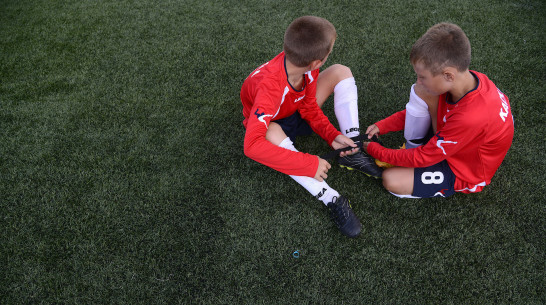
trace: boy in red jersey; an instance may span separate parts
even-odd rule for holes
[[[404,129],[407,149],[399,150],[387,149],[376,143],[364,143],[364,148],[373,157],[396,166],[383,171],[383,184],[388,191],[400,197],[419,198],[440,196],[447,197],[457,192],[472,193],[481,191],[487,185],[502,162],[512,142],[514,130],[514,123],[508,99],[485,74],[469,70],[471,51],[469,40],[460,27],[447,23],[440,23],[430,28],[412,47],[410,59],[417,77],[417,82],[412,86],[409,101],[405,110],[396,113],[368,127],[366,132],[370,138],[374,135],[383,134]],[[427,133],[433,134],[429,141],[425,140]]]
[[[356,237],[361,231],[361,224],[349,205],[349,201],[326,183],[327,173],[331,165],[320,157],[300,152],[293,145],[296,136],[315,132],[335,149],[351,146],[356,148],[340,154],[340,164],[359,170],[374,176],[381,176],[381,171],[375,164],[372,158],[359,152],[351,137],[359,136],[359,130],[356,83],[350,69],[341,65],[333,65],[319,74],[319,68],[324,64],[332,50],[337,35],[334,26],[328,21],[322,18],[311,16],[296,18],[285,31],[283,51],[270,61],[260,66],[249,75],[243,83],[240,95],[243,106],[243,124],[246,129],[244,144],[244,152],[249,158],[290,176],[330,209],[331,215],[341,232],[350,237]],[[333,92],[335,113],[342,132],[338,131],[329,121],[320,108]]]

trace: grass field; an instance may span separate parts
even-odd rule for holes
[[[3,0],[0,5],[0,304],[497,304],[546,304],[545,256],[546,214],[545,159],[546,5],[542,0],[428,1],[421,0],[325,1],[213,1],[137,0],[97,1]],[[243,156],[243,132],[239,91],[243,80],[253,69],[281,52],[284,29],[295,17],[312,14],[327,18],[337,27],[338,39],[327,64],[341,63],[351,67],[358,84],[361,128],[403,108],[415,77],[408,60],[411,44],[434,23],[445,21],[457,23],[467,32],[474,50],[471,68],[487,74],[509,97],[516,122],[516,132],[511,150],[491,183],[482,193],[442,199],[402,200],[387,193],[378,181],[333,166],[327,183],[350,198],[355,212],[363,221],[363,233],[356,239],[343,238],[329,218],[325,207],[291,179]],[[299,139],[297,149],[317,155],[329,147],[316,135]],[[383,137],[386,146],[395,147],[403,142],[401,132]],[[323,110],[334,119],[331,99]],[[291,257],[296,249],[302,254],[298,259]]]

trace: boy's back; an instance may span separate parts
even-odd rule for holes
[[[270,143],[264,138],[270,122],[288,117],[298,111],[309,124],[313,130],[329,143],[333,141],[339,132],[329,121],[317,104],[315,96],[317,80],[319,73],[318,69],[305,73],[301,90],[296,90],[288,83],[285,67],[285,53],[281,52],[273,59],[259,67],[250,74],[244,82],[240,93],[243,106],[243,124],[247,129],[244,146],[247,154],[252,155],[254,160],[284,173],[292,175],[310,176],[314,175],[317,162],[316,156],[284,149]]]
[[[288,83],[284,66],[284,51],[268,62],[260,66],[251,73],[244,82],[241,91],[241,99],[243,106],[244,125],[246,128],[250,117],[252,109],[257,102],[266,110],[271,110],[267,113],[273,115],[272,120],[276,120],[284,118],[294,113],[298,108],[295,101],[299,102],[309,91],[316,90],[316,83],[313,85],[314,79],[318,78],[319,71],[317,70],[307,73],[302,90],[296,90]],[[314,92],[311,93],[310,96],[314,96]]]
[[[502,162],[512,142],[514,130],[508,99],[485,74],[473,71],[471,72],[479,78],[477,89],[469,92],[460,100],[456,102],[450,101],[448,93],[440,96],[437,121],[439,133],[451,142],[458,142],[458,144],[451,144],[435,137],[435,145],[450,155],[447,160],[458,179],[455,183],[455,190],[464,192],[475,191],[485,185],[489,184],[495,172]],[[456,149],[456,153],[450,154],[450,149]],[[446,127],[447,120],[450,124]]]

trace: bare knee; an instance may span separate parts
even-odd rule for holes
[[[395,178],[395,175],[392,170],[388,169],[387,169],[383,171],[382,175],[382,179],[383,185],[387,190],[392,192],[394,190],[392,189],[397,189],[397,182]]]
[[[413,191],[413,168],[408,168],[396,167],[394,168],[390,168],[385,170],[382,175],[383,182],[383,186],[389,191],[396,194],[401,195],[411,195]]]
[[[270,122],[270,124],[266,133],[266,140],[267,140],[273,144],[278,146],[283,140],[287,137],[282,128],[280,125],[274,122]]]
[[[415,83],[414,90],[416,95],[424,101],[429,107],[429,108],[437,103],[439,96],[428,93],[425,88],[421,84],[417,83]]]
[[[352,70],[351,72],[350,68],[341,64],[335,64],[331,66],[330,69],[332,69],[334,73],[337,78],[337,82],[347,78],[353,77]]]

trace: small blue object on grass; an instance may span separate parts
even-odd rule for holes
[[[297,258],[301,257],[300,256],[299,250],[297,250],[293,252],[292,256],[297,259]]]

